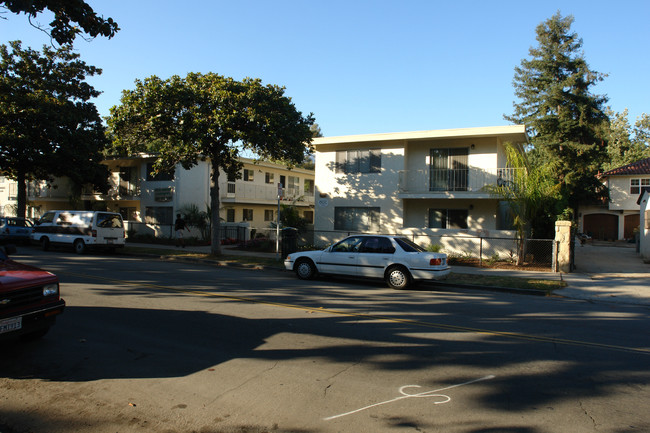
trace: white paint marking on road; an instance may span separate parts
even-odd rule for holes
[[[444,404],[452,400],[449,396],[442,394],[438,394],[439,392],[466,385],[495,378],[497,376],[489,375],[474,380],[434,390],[414,394],[410,394],[404,391],[407,388],[422,388],[418,385],[406,385],[399,388],[399,391],[402,395],[393,399],[371,405],[352,411],[341,414],[323,418],[324,421],[327,421],[350,415],[375,407],[395,402],[403,399],[412,398],[441,397],[442,401],[437,401],[433,404]]]

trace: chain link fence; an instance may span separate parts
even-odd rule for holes
[[[406,237],[430,251],[438,251],[447,253],[450,265],[464,265],[484,267],[518,267],[554,271],[556,267],[556,241],[549,239],[526,239],[521,241],[515,237],[479,236],[464,233],[439,235],[406,233],[382,233],[388,235],[397,235]],[[220,239],[224,244],[237,244],[244,248],[275,252],[276,247],[282,244],[283,230],[280,230],[280,240],[277,239],[277,232],[275,228],[253,228],[242,226],[223,224],[221,228]],[[347,231],[299,230],[295,235],[295,247],[300,250],[321,249],[350,235],[367,233]],[[127,226],[129,237],[142,237],[174,239],[173,225],[157,225],[129,222]],[[190,227],[190,233],[187,237],[195,236],[198,240],[200,234],[198,229]]]

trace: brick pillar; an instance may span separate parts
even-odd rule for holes
[[[571,257],[570,256],[571,230],[571,221],[556,221],[555,226],[555,241],[557,245],[557,269],[559,272],[568,273],[571,271],[570,266]]]

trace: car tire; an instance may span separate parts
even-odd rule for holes
[[[40,239],[41,245],[43,251],[49,251],[50,247],[50,243],[49,238],[45,237],[44,237]]]
[[[411,283],[411,278],[410,274],[406,268],[402,266],[391,266],[386,272],[385,276],[385,280],[389,287],[398,290],[402,290],[407,288]]]
[[[294,269],[299,279],[307,280],[311,279],[315,276],[316,272],[315,266],[311,260],[303,259],[298,261],[295,265]]]
[[[83,240],[79,239],[76,239],[73,245],[74,249],[77,254],[83,254],[86,250],[86,246]]]

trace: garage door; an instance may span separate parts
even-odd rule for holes
[[[634,233],[635,229],[639,227],[640,223],[640,214],[629,215],[625,216],[624,225],[624,239],[630,239],[634,238],[635,234]]]
[[[601,240],[606,240],[610,241],[617,240],[618,232],[618,216],[609,214],[593,214],[584,216],[584,231],[594,239]]]

